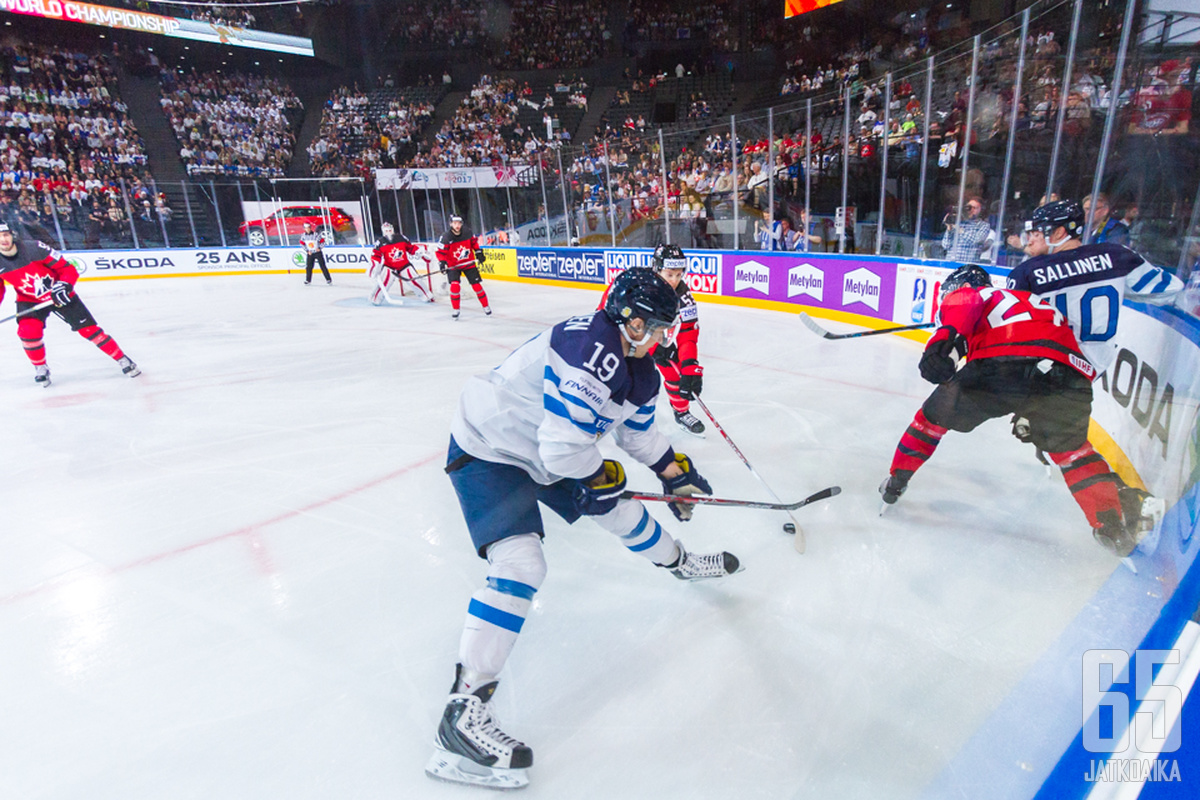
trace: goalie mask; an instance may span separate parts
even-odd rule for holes
[[[381,225],[381,229],[382,235],[386,238],[390,238],[394,235],[395,231],[394,227],[389,223],[386,222]]]

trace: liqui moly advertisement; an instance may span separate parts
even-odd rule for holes
[[[725,254],[723,258],[722,285],[726,296],[786,302],[850,312],[883,319],[893,319],[897,267],[893,262],[821,257],[799,254],[787,256],[764,254]]]

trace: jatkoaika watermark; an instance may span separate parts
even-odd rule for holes
[[[1135,650],[1132,659],[1124,649],[1087,650],[1083,655],[1082,738],[1085,751],[1106,756],[1091,761],[1083,779],[1090,782],[1182,781],[1178,761],[1159,757],[1177,751],[1181,745],[1181,725],[1177,725],[1183,709],[1183,692],[1166,680],[1155,683],[1156,667],[1182,663],[1179,650]]]
[[[1182,778],[1177,760],[1151,759],[1112,759],[1090,761],[1088,770],[1083,779],[1088,782],[1181,782]]]

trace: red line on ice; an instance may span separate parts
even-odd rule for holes
[[[301,507],[283,512],[265,520],[249,524],[235,530],[109,568],[108,574],[116,574],[174,558],[228,540],[248,537],[253,551],[251,555],[259,569],[269,574],[272,570],[270,558],[261,549],[262,542],[256,534],[263,529],[314,511],[385,483],[423,466],[443,456],[440,451],[408,465],[359,485]],[[94,576],[93,574],[80,574],[51,579],[28,589],[0,597],[0,605],[7,606],[50,590]]]

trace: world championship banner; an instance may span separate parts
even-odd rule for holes
[[[171,17],[131,9],[64,0],[0,0],[0,11],[124,30],[153,34],[194,41],[200,41],[312,57],[314,53],[312,41],[306,38],[242,28],[232,24]]]

